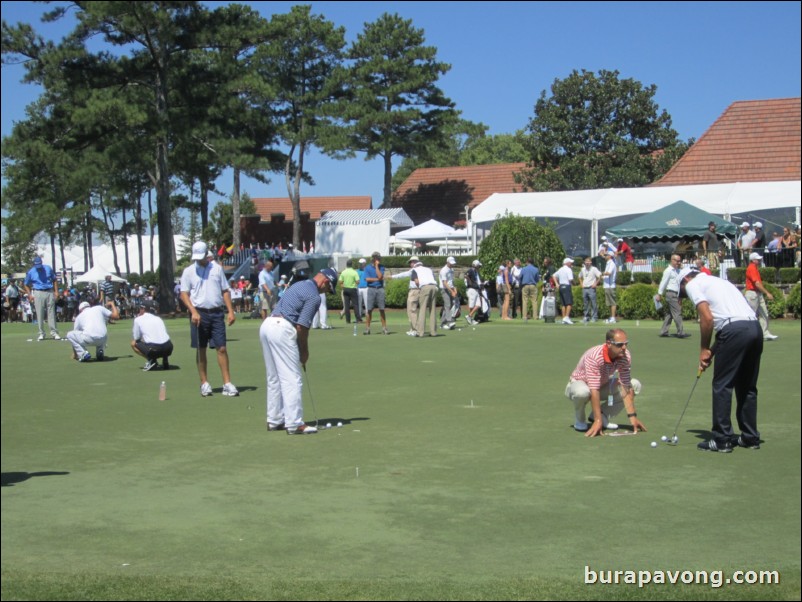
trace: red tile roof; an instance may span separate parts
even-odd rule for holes
[[[668,172],[651,186],[663,186],[741,182],[800,180],[800,98],[788,98],[757,101],[738,101],[729,106],[719,118]]]
[[[393,194],[392,207],[402,207],[417,225],[432,218],[450,225],[463,218],[466,204],[472,209],[496,192],[517,192],[522,188],[514,182],[513,174],[526,167],[526,163],[509,163],[460,167],[422,168],[415,170]]]
[[[323,196],[321,197],[301,197],[300,205],[302,213],[309,213],[311,221],[318,221],[323,214],[329,211],[340,210],[371,209],[372,201],[371,196]],[[272,215],[283,214],[286,220],[292,220],[293,214],[292,204],[286,196],[277,198],[251,198],[256,208],[256,213],[260,215],[262,222],[270,221]]]

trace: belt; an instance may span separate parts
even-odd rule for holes
[[[207,308],[194,307],[199,313],[209,313],[220,312],[225,311],[225,307]]]
[[[751,322],[757,322],[757,318],[745,317],[737,317],[733,318],[729,318],[724,321],[721,327],[718,331],[722,330],[730,324],[737,322],[744,322],[742,321]]]

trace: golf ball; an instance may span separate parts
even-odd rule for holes
[[[667,442],[668,441],[668,437],[664,435],[664,436],[661,437],[661,439],[663,442]]]
[[[676,444],[678,442],[678,438],[679,437],[675,436],[672,438],[672,442]]]
[[[651,442],[651,446],[652,448],[656,448],[658,445],[656,441],[652,441],[654,442]]]
[[[327,429],[329,429],[333,426],[332,425],[331,423],[327,423],[326,426]]]
[[[337,425],[338,429],[339,428],[343,426],[343,423],[342,422],[338,422]]]

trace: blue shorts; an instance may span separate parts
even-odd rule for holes
[[[201,318],[199,326],[195,326],[191,321],[191,348],[205,348],[207,347],[216,348],[226,347],[226,334],[225,325],[226,311],[223,309],[216,309],[208,310],[200,308],[196,308]]]

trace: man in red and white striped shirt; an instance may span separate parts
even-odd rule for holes
[[[566,396],[575,404],[575,429],[589,437],[603,434],[603,429],[617,429],[618,425],[609,421],[625,408],[634,432],[646,431],[645,427],[638,419],[633,398],[641,391],[641,382],[631,378],[631,356],[628,349],[627,334],[621,329],[612,329],[607,332],[605,344],[593,347],[584,353],[572,374],[565,391]],[[586,417],[586,406],[589,401],[592,408],[592,425],[588,424]],[[604,394],[606,399],[602,400]]]

